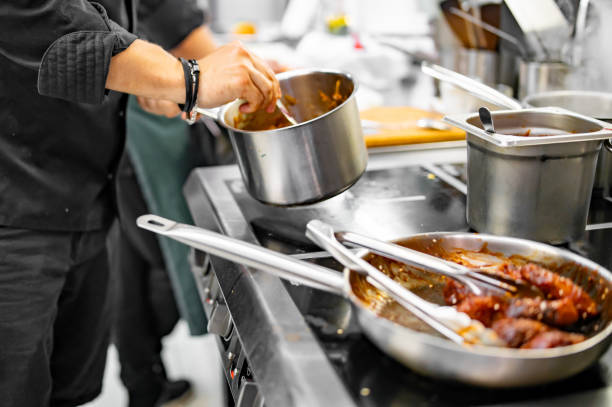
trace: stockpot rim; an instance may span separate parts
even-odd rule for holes
[[[446,116],[443,119],[446,123],[459,128],[483,140],[499,147],[527,147],[554,144],[580,142],[596,140],[603,140],[612,137],[612,128],[610,128],[610,123],[565,109],[557,107],[542,107],[538,108],[531,108],[508,110],[499,110],[492,112],[493,117],[497,115],[510,114],[535,113],[565,115],[591,123],[600,127],[597,131],[585,133],[549,136],[531,137],[527,137],[507,135],[498,132],[491,134],[482,129],[467,122],[478,117],[478,113],[473,112]]]

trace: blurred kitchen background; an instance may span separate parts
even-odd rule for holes
[[[377,105],[409,104],[428,109],[436,109],[448,113],[471,110],[465,94],[442,84],[433,89],[435,96],[443,96],[444,104],[435,99],[409,96],[422,93],[410,87],[420,85],[420,62],[424,60],[434,62],[482,81],[520,99],[533,93],[558,89],[610,90],[610,78],[604,75],[612,65],[611,57],[607,55],[605,43],[611,29],[605,22],[612,9],[612,2],[604,0],[581,1],[577,0],[378,0],[261,0],[256,2],[243,0],[208,0],[212,26],[222,41],[239,38],[260,54],[291,67],[312,66],[341,69],[354,73],[361,85],[360,108],[365,109]]]

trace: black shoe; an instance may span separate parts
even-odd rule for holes
[[[161,393],[156,403],[156,406],[162,406],[166,403],[177,401],[186,401],[191,397],[192,393],[192,387],[191,383],[187,380],[177,380],[175,381],[167,381],[165,382]]]

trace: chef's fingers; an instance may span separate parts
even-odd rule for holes
[[[254,67],[260,72],[266,76],[268,80],[272,83],[274,94],[270,97],[274,100],[271,100],[267,107],[268,112],[272,112],[277,99],[281,97],[281,92],[279,83],[274,72],[268,64],[262,59],[256,55],[251,52],[247,49],[248,55]]]
[[[277,74],[285,72],[289,70],[288,66],[282,64],[275,60],[266,59],[265,62],[272,70],[275,74]]]
[[[280,85],[276,77],[271,69],[264,61],[257,57],[253,55],[253,63],[254,67],[264,74],[265,74],[270,84],[270,93],[271,91],[269,102],[266,109],[269,113],[273,112],[275,108],[276,100],[281,97],[281,92]]]
[[[242,92],[241,98],[248,102],[243,104],[239,108],[241,112],[246,113],[253,113],[260,109],[265,100],[265,96],[256,84],[254,83],[252,78],[249,72],[249,77],[248,82],[244,88]]]
[[[274,82],[262,72],[254,67],[251,67],[249,74],[251,79],[260,91],[264,98],[260,107],[265,108],[268,113],[274,112],[276,100],[277,99],[276,92],[274,86]]]

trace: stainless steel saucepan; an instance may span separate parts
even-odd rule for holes
[[[293,70],[277,75],[285,99],[283,103],[299,124],[286,127],[266,130],[267,112],[257,112],[249,119],[263,122],[262,130],[242,130],[239,121],[244,116],[238,111],[242,101],[236,101],[217,109],[196,109],[201,113],[213,118],[228,130],[243,180],[250,195],[263,203],[282,206],[309,204],[329,198],[342,192],[354,184],[364,172],[367,162],[367,152],[355,96],[358,85],[350,74],[329,70]],[[347,100],[337,106],[329,101],[336,94]]]
[[[409,239],[410,243],[426,247],[435,243],[449,250],[456,248],[478,251],[486,245],[491,252],[499,252],[508,256],[516,254],[547,265],[572,264],[571,270],[580,270],[580,272],[566,275],[582,286],[602,308],[600,330],[585,341],[574,345],[550,349],[534,350],[459,345],[438,336],[415,323],[414,329],[381,317],[369,306],[358,273],[345,269],[343,274],[203,229],[178,223],[152,215],[144,215],[137,220],[139,226],[220,257],[266,271],[302,284],[348,297],[352,304],[352,308],[366,335],[382,350],[414,370],[426,375],[489,387],[511,387],[541,384],[568,377],[581,371],[596,361],[609,347],[612,336],[612,313],[610,296],[602,295],[603,291],[612,287],[612,274],[600,266],[571,252],[535,242],[512,238],[464,233],[432,233],[413,236]],[[366,256],[369,252],[363,251],[359,255]],[[440,290],[439,286],[430,290]]]

